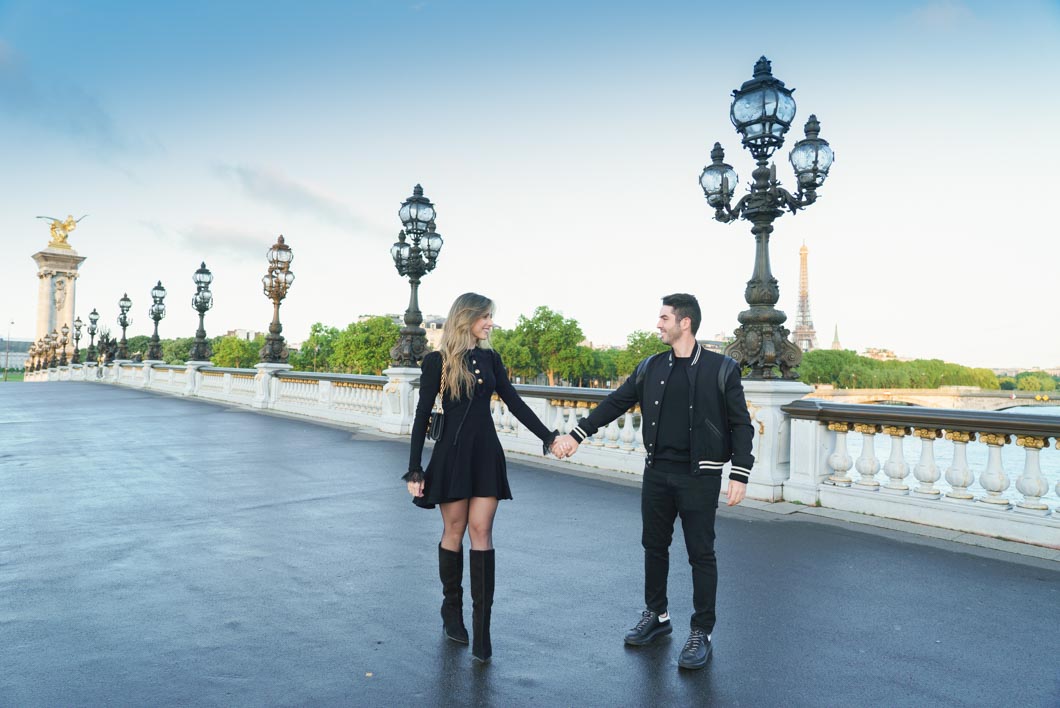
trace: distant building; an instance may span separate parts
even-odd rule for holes
[[[881,361],[891,361],[898,360],[897,355],[892,350],[879,348],[867,348],[862,353],[863,356]]]
[[[231,337],[236,337],[245,341],[252,341],[260,336],[264,337],[265,333],[252,330],[240,329],[234,329],[226,332],[224,336]]]
[[[841,350],[842,348],[838,335],[838,325],[835,326],[834,337],[831,346],[831,350]]]
[[[28,352],[33,342],[17,340],[6,340],[0,337],[0,368],[6,368],[14,370],[20,370],[24,369],[29,356]],[[72,344],[69,350],[72,351]]]
[[[708,350],[719,354],[724,353],[725,348],[731,340],[728,341],[715,339],[717,340],[698,340],[698,343]]]
[[[434,315],[424,315],[424,320],[421,326],[426,330],[426,337],[429,347],[433,350],[438,350],[446,321],[445,317]],[[388,313],[382,316],[390,318],[392,322],[400,327],[404,327],[404,314]],[[360,315],[356,322],[363,322],[380,315]]]

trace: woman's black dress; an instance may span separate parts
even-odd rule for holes
[[[407,481],[422,472],[425,484],[423,497],[413,497],[413,503],[423,508],[433,508],[436,504],[474,497],[512,498],[506,472],[506,462],[490,410],[492,394],[497,393],[517,419],[544,442],[546,450],[558,433],[548,430],[514,389],[498,354],[492,350],[475,348],[465,355],[464,362],[474,375],[476,383],[472,398],[451,399],[447,391],[442,401],[445,422],[441,439],[436,442],[426,471],[421,472],[421,459],[428,421],[440,387],[442,360],[440,352],[431,352],[423,359],[419,400],[412,428],[409,472],[402,478]]]

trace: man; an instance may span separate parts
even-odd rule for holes
[[[642,539],[645,555],[645,609],[639,622],[625,636],[625,643],[639,647],[673,631],[667,609],[667,584],[669,552],[676,518],[679,514],[692,570],[694,611],[690,634],[677,662],[684,669],[703,668],[711,654],[711,634],[714,628],[717,580],[714,525],[723,465],[731,461],[727,498],[729,507],[743,501],[753,461],[752,449],[753,431],[742,388],[739,366],[730,358],[706,350],[694,339],[702,317],[696,297],[681,293],[664,296],[657,326],[661,340],[672,349],[650,357],[639,363],[631,376],[573,429],[570,435],[560,438],[556,447],[570,455],[579,444],[635,405],[640,405],[646,461],[641,494]]]

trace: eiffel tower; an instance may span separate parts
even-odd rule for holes
[[[793,335],[793,342],[804,352],[808,352],[817,348],[816,335],[810,311],[808,288],[808,275],[807,262],[808,250],[804,242],[800,250],[800,267],[799,298],[796,325]]]

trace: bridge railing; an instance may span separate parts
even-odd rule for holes
[[[923,523],[975,533],[1012,538],[1060,547],[1060,480],[1054,488],[1042,469],[1042,454],[1050,455],[1050,469],[1060,469],[1060,456],[1049,448],[1052,442],[1060,448],[1060,417],[1010,412],[981,412],[919,407],[844,404],[804,398],[781,408],[792,420],[792,473],[786,484],[784,499]]]
[[[809,388],[799,384],[747,381],[743,382],[754,429],[753,451],[757,462],[747,491],[750,498],[817,505],[1060,548],[1060,451],[1060,417],[897,406],[859,405],[804,398]],[[263,364],[253,369],[231,369],[198,364],[171,366],[156,362],[122,363],[98,368],[93,364],[28,373],[26,380],[76,380],[95,381],[283,413],[288,415],[408,435],[418,396],[419,369],[390,369],[385,377],[293,371],[287,367]],[[561,464],[640,476],[644,463],[639,410],[632,409],[581,444],[577,454]],[[611,392],[601,389],[516,385],[520,395],[547,426],[567,433]],[[519,423],[500,399],[494,397],[490,411],[504,450],[540,456],[541,442]],[[1056,481],[1055,488],[1042,468],[1042,456]]]

